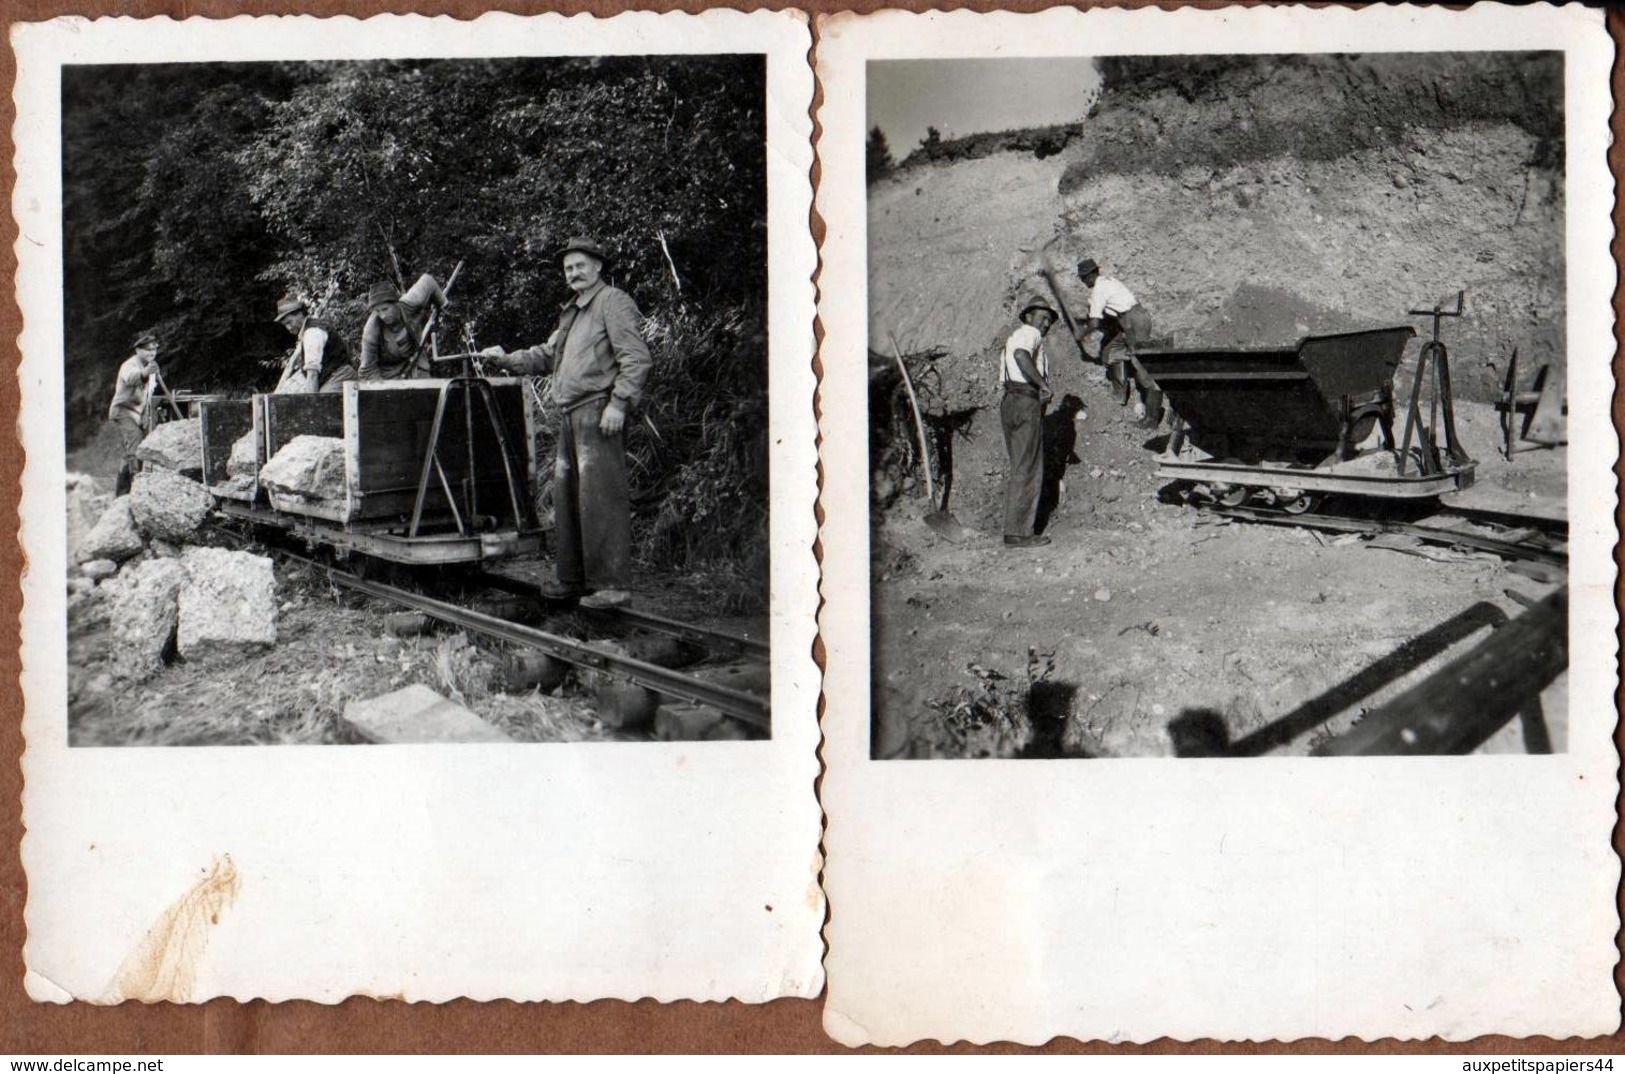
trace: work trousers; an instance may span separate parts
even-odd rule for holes
[[[342,393],[344,383],[356,380],[357,376],[355,368],[350,363],[345,363],[330,371],[322,382],[319,389],[320,393]]]
[[[560,422],[553,491],[557,580],[561,586],[594,589],[625,589],[630,586],[631,530],[628,474],[623,436],[605,437],[598,425],[608,399],[596,399],[567,411]]]
[[[1001,425],[1010,462],[1006,488],[1004,515],[1004,535],[1009,536],[1029,536],[1033,531],[1040,491],[1042,470],[1043,404],[1036,394],[1007,386],[1000,407]]]
[[[144,435],[137,416],[121,416],[108,419],[117,434],[121,450],[121,461],[115,484],[115,495],[123,495],[129,492],[133,481],[133,474],[141,468],[136,455],[137,449],[143,440]]]
[[[1150,315],[1142,305],[1137,305],[1120,314],[1104,318],[1101,358],[1103,364],[1109,367],[1112,363],[1127,363],[1131,352],[1149,340],[1153,330]],[[1148,386],[1141,383],[1142,390]]]

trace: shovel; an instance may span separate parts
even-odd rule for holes
[[[939,535],[956,542],[964,540],[969,532],[948,512],[940,507],[937,502],[923,423],[911,379],[894,336],[890,336],[892,350],[907,392],[919,441],[921,465],[926,481],[931,510],[924,518],[925,524]]]

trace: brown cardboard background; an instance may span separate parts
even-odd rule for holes
[[[21,835],[21,693],[18,683],[21,550],[16,538],[23,452],[14,432],[0,436],[0,530],[6,533],[0,602],[0,710],[9,715],[0,730],[0,881],[0,1053],[22,1055],[234,1053],[667,1052],[844,1052],[821,1031],[821,1000],[783,1000],[764,1005],[602,1001],[586,1004],[452,1002],[440,1005],[353,998],[338,1005],[219,1000],[196,1006],[124,1004],[117,1007],[35,1004],[23,993],[23,911],[27,889],[18,853]],[[871,11],[882,7],[1038,10],[1055,5],[1035,0],[1007,3],[932,4],[926,0],[806,0],[802,3],[686,0],[660,3],[566,0],[553,3],[464,0],[405,2],[230,0],[5,0],[5,25],[60,16],[223,17],[240,14],[368,15],[382,13],[472,16],[494,9],[523,15],[551,11],[606,15],[630,8],[695,11],[710,7]],[[1469,1043],[1312,1040],[1283,1045],[1161,1041],[1142,1046],[1054,1040],[1042,1048],[915,1045],[908,1052],[1213,1053],[1571,1053],[1590,1056],[1625,1052],[1625,1031],[1608,1037],[1563,1041],[1484,1037]],[[0,369],[16,370],[21,316],[14,299],[16,224],[11,215],[15,58],[8,44],[0,53],[0,154],[1,158],[0,267],[8,284],[0,308]],[[1611,81],[1616,100],[1625,84],[1618,48],[1625,35],[1625,12],[1609,9],[1606,22],[1617,49]],[[20,397],[16,376],[0,376],[0,422],[13,429]],[[1625,154],[1619,142],[1625,129],[1616,107],[1610,167],[1618,177]],[[1613,253],[1620,261],[1622,213],[1615,203]],[[1625,415],[1625,401],[1616,393],[1612,406],[1616,429]],[[1614,300],[1616,326],[1625,308],[1617,289]],[[1614,847],[1625,848],[1625,835],[1616,824]],[[816,213],[811,223],[816,238],[824,231]],[[1625,973],[1615,968],[1616,989]]]

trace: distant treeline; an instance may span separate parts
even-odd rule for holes
[[[898,163],[893,164],[883,134],[877,128],[869,135],[869,182],[893,172],[931,163],[978,159],[1008,152],[1031,154],[1041,159],[1060,153],[1083,130],[1081,122],[1024,128],[944,139],[936,128],[928,128],[927,136]]]

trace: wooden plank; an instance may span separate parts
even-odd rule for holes
[[[307,500],[267,489],[269,500],[274,508],[285,513],[301,515],[339,522],[349,521],[350,511],[344,501],[319,501]]]
[[[1478,747],[1540,695],[1541,691],[1568,668],[1567,626],[1568,590],[1564,585],[1513,621],[1499,627],[1484,641],[1362,719],[1350,730],[1314,751],[1327,756],[1466,753]]]
[[[203,482],[206,486],[220,485],[229,479],[227,468],[231,451],[236,442],[253,428],[253,408],[251,400],[209,398],[199,401],[199,417],[202,446]]]
[[[416,386],[402,391],[376,390],[358,393],[354,450],[356,510],[354,518],[375,517],[398,510],[411,511],[420,478],[440,393]],[[506,517],[511,514],[506,478],[499,443],[481,403],[473,403],[473,452],[469,453],[466,395],[460,390],[448,397],[438,456],[445,478],[459,494],[472,475],[480,511]],[[533,486],[526,478],[532,468],[527,445],[521,442],[526,426],[526,401],[521,383],[514,381],[494,386],[498,410],[516,454],[523,506]],[[444,507],[444,495],[437,478],[431,482],[427,502],[430,507]]]
[[[299,435],[312,435],[338,438],[344,436],[344,420],[343,397],[338,394],[301,394],[267,395],[263,397],[267,424],[267,457],[274,456],[278,450]]]

